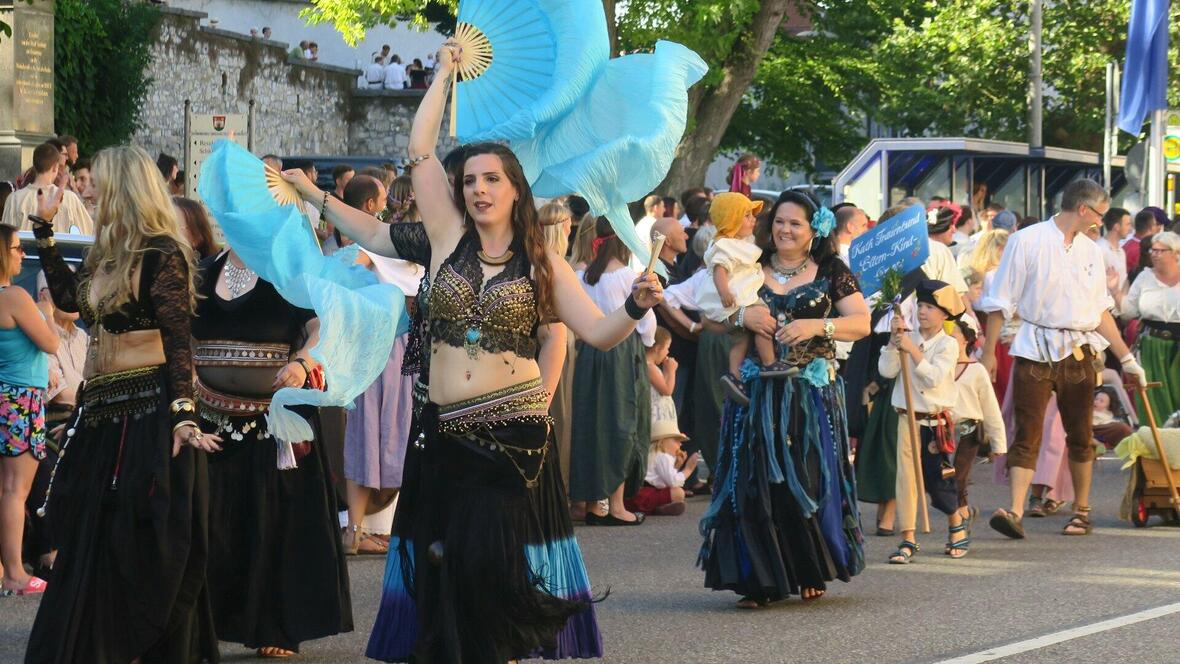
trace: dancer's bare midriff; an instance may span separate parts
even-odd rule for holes
[[[495,353],[480,351],[475,359],[470,358],[466,350],[435,341],[431,350],[430,365],[429,395],[432,402],[440,406],[444,406],[480,396],[535,379],[540,378],[540,368],[534,359],[521,357],[510,351]]]

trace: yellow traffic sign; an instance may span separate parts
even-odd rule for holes
[[[1174,135],[1170,135],[1165,137],[1163,144],[1163,152],[1167,161],[1180,161],[1180,136]]]

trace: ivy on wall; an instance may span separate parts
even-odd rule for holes
[[[90,155],[105,147],[128,143],[138,127],[140,113],[151,83],[147,74],[155,28],[160,18],[160,11],[151,3],[122,0],[55,0],[55,123],[58,134],[69,134],[78,138],[80,153]]]

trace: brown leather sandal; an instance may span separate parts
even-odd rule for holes
[[[1075,507],[1075,513],[1064,527],[1062,533],[1066,536],[1083,536],[1090,535],[1094,529],[1089,515],[1093,508],[1087,507]]]
[[[345,555],[384,555],[388,553],[388,545],[381,540],[363,533],[357,525],[350,528],[345,528],[342,532],[342,539]]]

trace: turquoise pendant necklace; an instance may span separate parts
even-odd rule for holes
[[[463,346],[470,360],[476,360],[480,350],[479,343],[482,337],[482,332],[477,324],[473,320],[473,324],[466,331],[464,337],[464,342]]]

